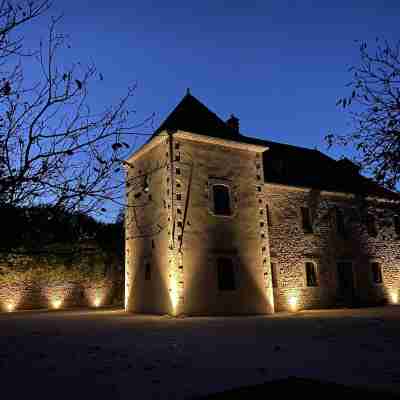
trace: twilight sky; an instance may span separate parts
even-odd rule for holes
[[[53,14],[59,10],[65,13],[61,29],[71,35],[73,57],[83,62],[93,60],[105,77],[102,84],[110,102],[132,82],[138,82],[137,96],[134,105],[139,117],[156,112],[155,125],[159,124],[180,100],[188,86],[196,97],[225,120],[232,112],[240,118],[242,132],[248,135],[325,150],[324,135],[330,130],[341,132],[346,129],[347,115],[335,106],[337,98],[348,93],[345,86],[351,78],[347,68],[358,61],[358,48],[354,40],[368,40],[373,46],[376,35],[391,40],[400,40],[400,2],[396,0],[281,1],[180,1],[84,0],[56,1]],[[341,152],[330,152],[336,156]]]
[[[100,90],[93,99],[99,106],[115,101],[130,83],[138,82],[137,94],[133,106],[137,111],[138,121],[155,112],[154,129],[171,112],[190,86],[193,95],[224,119],[233,113],[240,119],[242,133],[252,136],[326,150],[323,138],[330,130],[339,133],[347,129],[348,115],[335,106],[338,97],[349,94],[345,86],[351,78],[348,68],[358,62],[358,46],[354,40],[367,40],[372,46],[377,36],[393,41],[400,39],[400,2],[396,0],[326,0],[214,1],[88,0],[55,0],[51,14],[65,14],[59,29],[71,35],[72,46],[69,61],[94,62],[105,77]],[[35,36],[44,34],[47,23],[46,16],[36,23]],[[328,153],[335,157],[343,153],[340,149]]]

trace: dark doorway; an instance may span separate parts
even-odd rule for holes
[[[352,262],[337,262],[337,296],[339,304],[349,306],[354,305],[355,301],[355,291],[354,284]]]

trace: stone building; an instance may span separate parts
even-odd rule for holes
[[[400,219],[398,215],[400,196],[379,186],[359,174],[358,167],[348,160],[335,160],[318,151],[244,136],[239,132],[239,120],[232,115],[226,123],[188,93],[146,143],[126,161],[127,181],[125,306],[127,311],[179,315],[262,314],[282,310],[375,304],[398,301],[400,269]]]

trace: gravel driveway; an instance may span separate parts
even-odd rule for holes
[[[400,393],[400,306],[389,306],[384,308],[308,311],[293,314],[279,313],[271,316],[175,318],[127,314],[118,309],[41,312],[19,312],[0,315],[0,367],[1,397],[8,398],[71,399],[91,398],[98,399],[130,398],[135,399],[183,399],[245,385],[250,385],[291,376],[315,379],[353,385],[361,385]]]

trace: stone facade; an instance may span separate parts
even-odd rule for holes
[[[352,195],[279,185],[265,184],[264,191],[271,218],[269,229],[271,248],[271,259],[277,278],[277,286],[274,290],[275,310],[285,310],[290,308],[290,299],[295,296],[298,308],[318,308],[339,305],[352,305],[338,295],[338,262],[346,262],[351,271],[354,285],[354,296],[352,303],[363,305],[397,301],[400,283],[400,250],[398,238],[392,221],[385,223],[384,218],[378,218],[389,209],[389,221],[393,216],[393,202],[367,200],[361,204],[357,196]],[[316,269],[318,286],[308,288],[305,267],[306,262],[314,263]],[[360,213],[368,205],[368,213],[375,216],[376,235],[369,233]],[[311,211],[312,233],[304,232],[302,225],[301,207],[306,207]],[[372,263],[378,263],[382,274],[382,283],[375,283],[372,274]],[[336,210],[342,212],[346,230],[344,234],[339,232]]]
[[[262,155],[268,149],[260,144],[247,144],[178,130],[173,133],[163,132],[144,146],[127,161],[127,178],[126,249],[125,304],[127,311],[179,315],[262,314],[285,310],[328,307],[338,305],[371,304],[397,301],[400,273],[400,247],[393,223],[383,224],[382,220],[393,217],[397,203],[389,200],[365,197],[361,200],[355,195],[265,182]],[[220,258],[232,260],[235,290],[220,290],[218,280],[217,265]],[[229,192],[230,215],[214,215],[213,185],[226,186]],[[372,222],[363,223],[363,214],[375,216],[376,234],[370,232]],[[302,208],[308,213],[310,227],[305,230]],[[315,274],[307,277],[306,262]],[[378,276],[372,275],[374,262]],[[389,211],[389,216],[379,217]]]

